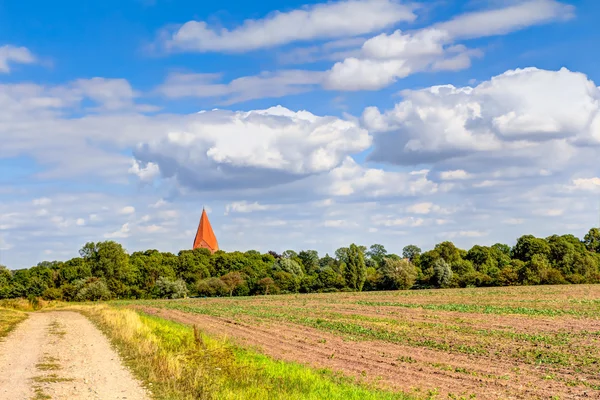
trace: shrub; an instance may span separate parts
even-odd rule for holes
[[[63,293],[62,289],[58,288],[47,288],[42,294],[42,298],[45,300],[62,300],[63,298]]]
[[[174,299],[187,297],[188,293],[187,287],[185,283],[182,279],[175,280],[171,280],[167,278],[163,277],[159,277],[156,282],[155,289],[159,297],[164,298],[169,298]]]
[[[101,280],[90,279],[78,292],[74,299],[77,301],[92,301],[107,300],[111,299],[112,295],[105,281]]]
[[[218,278],[212,277],[199,281],[197,285],[197,290],[199,295],[204,296],[210,297],[221,296],[226,296],[229,291],[227,286],[222,280]]]
[[[382,276],[381,280],[383,289],[410,289],[414,284],[417,277],[417,271],[414,265],[407,259],[399,259],[385,258],[382,266],[379,270]]]

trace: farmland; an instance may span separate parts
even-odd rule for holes
[[[387,390],[401,391],[419,397],[438,393],[441,398],[557,398],[600,397],[600,355],[597,350],[600,343],[600,286],[578,285],[574,286],[543,286],[382,292],[344,293],[168,300],[128,301],[114,302],[114,306],[128,308],[189,325],[196,325],[210,336],[226,336],[241,346],[253,348],[277,360],[300,362],[316,368],[327,368]]]

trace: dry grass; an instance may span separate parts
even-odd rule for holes
[[[5,337],[10,332],[21,322],[27,318],[27,314],[19,311],[0,309],[0,338]]]

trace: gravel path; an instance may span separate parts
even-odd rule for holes
[[[31,313],[28,319],[24,321],[0,343],[0,398],[13,400],[48,399],[97,399],[108,400],[117,399],[140,400],[150,399],[141,385],[122,364],[116,352],[112,349],[108,340],[93,324],[79,313],[71,312]]]

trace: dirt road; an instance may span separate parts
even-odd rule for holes
[[[48,312],[46,313],[33,313],[12,332],[4,341],[0,342],[0,399],[22,400],[39,399],[115,399],[144,400],[149,398],[142,386],[121,363],[119,356],[111,347],[107,339],[93,324],[80,314],[73,312]]]

